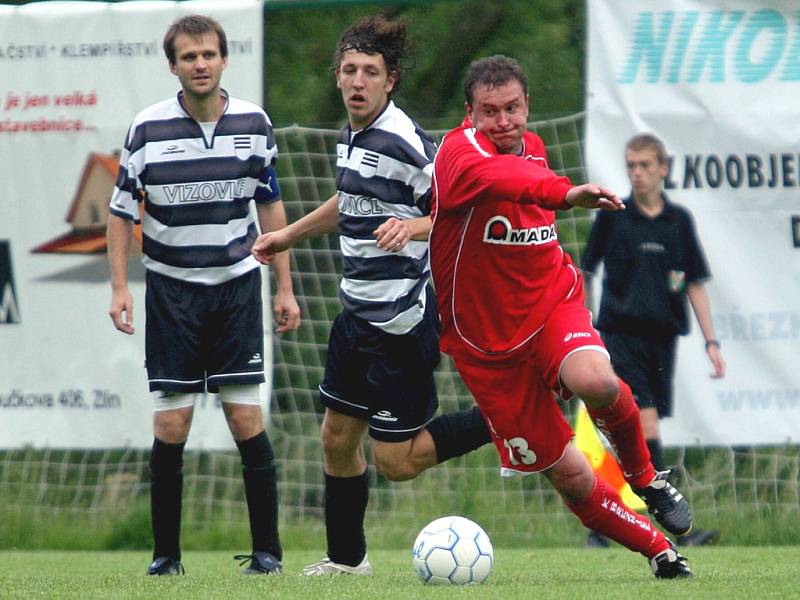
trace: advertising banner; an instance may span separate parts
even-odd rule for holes
[[[796,0],[669,0],[643,3],[591,0],[588,4],[587,134],[586,149],[589,180],[607,184],[624,196],[630,188],[623,161],[626,139],[639,132],[653,132],[665,142],[671,160],[665,191],[672,201],[690,208],[713,275],[707,285],[716,330],[729,371],[724,380],[709,379],[711,370],[697,322],[678,346],[674,417],[661,421],[666,444],[770,444],[797,443],[800,430],[800,146],[800,14]]]
[[[220,21],[228,36],[229,64],[221,83],[232,95],[262,104],[262,3],[258,0],[232,0],[224,2],[45,2],[0,9],[0,168],[4,195],[0,239],[0,448],[32,447],[149,447],[152,442],[152,404],[144,368],[144,271],[137,255],[130,260],[130,284],[134,299],[134,336],[127,336],[115,330],[108,315],[111,293],[105,254],[105,230],[108,203],[118,168],[117,156],[133,116],[146,106],[174,95],[181,87],[170,71],[161,45],[165,31],[178,16],[190,13],[208,14]],[[216,397],[207,395],[197,407],[188,447],[233,448],[233,444]]]

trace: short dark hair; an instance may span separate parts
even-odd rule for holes
[[[389,75],[394,74],[395,78],[395,83],[390,95],[398,89],[401,80],[407,68],[404,61],[408,58],[409,52],[407,40],[407,22],[403,20],[390,20],[380,15],[363,17],[347,28],[340,37],[333,58],[333,70],[338,69],[346,52],[353,50],[371,55],[380,54],[383,58]]]
[[[655,151],[657,161],[662,165],[668,163],[668,157],[664,142],[652,133],[641,133],[630,138],[626,144],[626,150],[638,151],[648,149]]]
[[[170,27],[166,33],[163,42],[163,48],[170,64],[174,65],[176,61],[175,48],[175,40],[177,36],[182,34],[194,37],[201,37],[210,33],[214,33],[218,36],[220,55],[225,59],[228,55],[227,38],[225,32],[220,24],[212,18],[204,15],[189,15],[178,18]]]
[[[464,90],[466,102],[472,106],[474,90],[479,84],[492,88],[503,85],[512,80],[517,80],[521,85],[524,95],[528,95],[528,80],[520,64],[516,59],[502,55],[495,55],[473,61],[468,68],[464,83]]]

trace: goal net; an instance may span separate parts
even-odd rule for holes
[[[147,450],[23,450],[0,452],[0,547],[149,547],[149,479]],[[340,254],[335,234],[304,241],[291,252],[295,292],[303,314],[303,326],[275,343],[272,407],[268,428],[278,464],[282,539],[287,550],[302,547],[324,548],[323,472],[319,433],[322,414],[317,387],[322,378],[330,324],[339,311]],[[581,543],[585,532],[542,476],[501,479],[495,448],[491,445],[433,468],[411,482],[390,483],[369,466],[370,496],[367,520],[368,543],[375,547],[409,547],[423,524],[445,514],[463,514],[481,523],[497,545],[572,545]],[[795,446],[776,448],[669,448],[665,457],[676,466],[677,483],[692,503],[698,525],[723,528],[726,538],[743,543],[794,543],[798,537],[800,453]],[[238,453],[194,451],[186,453],[184,471],[183,539],[185,548],[247,547],[247,518]],[[334,193],[336,131],[295,126],[276,130],[280,156],[278,172],[288,217],[291,222],[317,207]],[[546,143],[552,168],[579,183],[585,180],[582,152],[584,114],[530,124]],[[469,408],[473,402],[446,356],[436,374],[442,412]],[[593,217],[585,210],[559,213],[558,231],[562,243],[578,262]],[[563,406],[571,419],[571,406]]]

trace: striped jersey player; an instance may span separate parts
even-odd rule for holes
[[[378,246],[374,231],[391,217],[407,221],[430,213],[430,184],[435,143],[391,100],[370,127],[355,133],[349,124],[341,130],[337,144],[337,160],[338,220],[343,268],[340,296],[344,309],[384,331],[395,334],[407,333],[422,320],[427,301],[426,286],[429,277],[428,240],[409,240],[403,249],[395,252]]]
[[[431,466],[490,442],[488,428],[477,409],[433,417],[439,403],[432,373],[439,361],[439,323],[435,296],[430,286],[427,236],[430,229],[430,188],[435,147],[431,138],[390,99],[401,79],[406,37],[406,24],[381,17],[365,17],[344,31],[334,55],[337,82],[349,120],[337,139],[337,193],[318,208],[284,229],[261,236],[252,247],[256,257],[266,263],[304,238],[327,232],[339,232],[343,271],[339,295],[344,309],[332,323],[324,378],[320,388],[320,402],[326,407],[321,432],[324,460],[327,557],[304,568],[303,575],[345,574],[371,575],[363,526],[369,491],[363,437],[369,435],[377,469],[390,480],[409,479]]]
[[[181,94],[147,108],[138,114],[131,125],[120,158],[120,171],[109,209],[111,214],[138,223],[142,213],[142,262],[148,270],[182,281],[211,285],[221,284],[241,276],[259,266],[249,252],[258,232],[250,202],[265,204],[281,199],[274,168],[277,152],[271,124],[265,112],[255,104],[226,95],[226,101],[222,116],[216,123],[197,123],[186,111],[181,102]]]
[[[142,222],[142,259],[146,268],[145,325],[146,369],[154,403],[154,439],[150,462],[154,552],[148,575],[181,574],[180,519],[182,495],[182,458],[196,400],[202,392],[219,392],[228,425],[241,455],[253,546],[252,554],[244,556],[248,574],[280,573],[282,553],[277,527],[277,488],[273,452],[264,428],[259,389],[265,369],[260,267],[249,251],[260,230],[280,228],[286,221],[274,168],[277,152],[271,124],[262,108],[231,96],[219,86],[228,59],[226,34],[218,22],[204,15],[187,15],[174,21],[163,39],[170,70],[182,84],[178,95],[144,109],[132,120],[121,154],[119,174],[110,203],[107,239],[112,288],[110,315],[117,330],[133,335],[133,300],[128,288],[128,259],[134,222]],[[299,308],[293,294],[287,256],[274,263],[277,289],[272,306],[280,333],[299,327]]]

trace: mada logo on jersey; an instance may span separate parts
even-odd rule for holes
[[[557,239],[557,236],[554,224],[543,226],[527,228],[513,228],[510,222],[507,218],[498,215],[490,218],[486,224],[483,239],[484,242],[495,244],[516,245],[538,245],[548,243]]]

